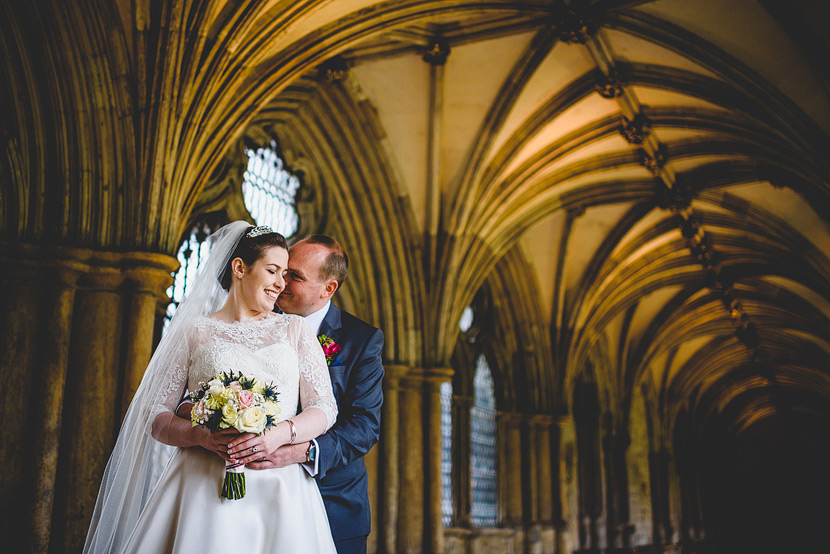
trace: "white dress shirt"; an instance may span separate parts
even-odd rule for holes
[[[329,300],[322,308],[304,317],[305,322],[309,325],[315,336],[319,335],[322,323],[331,305],[331,300]]]
[[[316,336],[320,335],[320,328],[325,317],[331,305],[331,300],[329,300],[322,308],[304,317],[304,319]],[[319,471],[319,461],[321,454],[319,445],[315,439],[310,440],[315,446],[316,450],[316,454],[314,462],[302,464],[305,470],[313,477],[317,475]]]

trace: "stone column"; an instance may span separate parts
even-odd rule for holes
[[[33,468],[35,452],[41,449],[44,423],[39,418],[34,422],[29,419],[37,416],[37,412],[30,404],[39,405],[52,403],[42,394],[51,395],[52,391],[44,391],[41,376],[38,371],[42,361],[37,352],[44,348],[43,332],[45,304],[50,295],[44,285],[43,273],[35,263],[17,249],[10,253],[4,243],[0,248],[0,264],[4,268],[0,273],[0,468],[0,536],[19,538],[18,549],[27,539],[26,531],[37,531],[36,541],[49,532],[48,520],[31,522],[26,518],[35,511],[29,506],[35,501],[30,480],[44,473],[43,479],[49,480],[48,472],[42,468]],[[57,383],[55,394],[62,396],[62,387]],[[55,288],[60,289],[60,279],[55,279]],[[46,504],[41,504],[37,512],[42,512]],[[52,502],[50,496],[45,503]]]
[[[384,396],[380,445],[382,450],[381,457],[382,481],[380,513],[381,525],[378,550],[390,554],[397,553],[398,521],[400,494],[400,465],[401,449],[399,437],[404,436],[400,424],[400,415],[402,411],[400,400],[400,381],[410,368],[400,365],[384,364],[385,373],[383,380]]]
[[[539,486],[540,469],[544,463],[540,458],[542,452],[539,442],[538,415],[527,415],[524,419],[521,431],[522,468],[524,498],[523,505],[523,520],[525,524],[525,535],[526,539],[525,550],[528,554],[543,554],[542,531],[539,519],[539,504],[541,493]]]
[[[155,331],[154,324],[159,304],[169,302],[165,291],[171,281],[169,272],[159,271],[148,271],[145,267],[126,272],[126,288],[128,307],[130,317],[126,323],[125,337],[124,380],[121,403],[121,418],[125,414],[131,400],[140,383],[152,355],[153,341]]]
[[[65,395],[61,412],[62,421],[60,439],[56,436],[51,439],[60,447],[55,484],[54,513],[59,514],[52,522],[50,550],[78,551],[83,545],[103,472],[119,429],[126,389],[130,381],[143,371],[135,368],[139,363],[145,367],[149,358],[155,324],[155,303],[172,281],[171,272],[178,267],[178,262],[170,256],[148,253],[115,253],[78,249],[57,249],[50,255],[78,269],[77,289],[74,296],[68,350],[65,356]],[[137,290],[152,299],[133,301],[133,293]]]
[[[577,521],[575,516],[578,511],[576,499],[575,474],[576,470],[573,457],[574,452],[573,443],[574,428],[572,418],[566,414],[554,415],[551,430],[551,440],[554,463],[552,467],[552,475],[554,507],[553,514],[556,531],[555,552],[570,552],[576,548],[574,531]],[[570,444],[570,448],[566,447],[566,443]]]
[[[530,420],[533,431],[533,442],[536,446],[537,466],[536,480],[537,498],[537,516],[539,521],[544,524],[552,524],[553,520],[554,501],[553,497],[554,485],[552,481],[554,459],[551,444],[551,429],[553,425],[553,417],[546,415],[535,415]]]
[[[500,436],[503,440],[503,464],[501,464],[500,473],[501,480],[504,484],[501,488],[504,500],[504,512],[503,523],[507,526],[518,528],[522,527],[523,519],[521,430],[522,417],[516,414],[504,413],[498,413]]]
[[[40,394],[32,396],[38,406],[36,412],[39,416],[35,423],[34,435],[35,439],[32,459],[32,503],[29,515],[31,544],[31,552],[44,552],[48,551],[59,449],[68,355],[71,337],[72,318],[76,285],[79,273],[71,267],[57,268],[57,278],[47,293],[51,297],[44,315],[43,335],[51,342],[52,347],[43,350],[42,381],[46,386],[41,387]]]
[[[67,370],[66,397],[64,403],[64,431],[61,438],[60,458],[56,494],[56,510],[64,516],[63,526],[56,521],[56,531],[65,551],[75,551],[84,543],[87,525],[96,500],[98,486],[114,442],[121,417],[120,405],[122,400],[119,363],[123,350],[122,338],[125,307],[118,289],[123,280],[119,275],[109,272],[82,275],[75,305],[75,315]]]
[[[367,473],[367,494],[370,505],[370,525],[371,530],[367,538],[367,552],[375,554],[381,550],[379,546],[379,536],[381,527],[380,522],[380,510],[381,500],[379,495],[380,459],[380,447],[376,444],[367,453],[364,457],[364,461]]]
[[[538,436],[538,430],[533,416],[524,416],[520,431],[520,449],[522,461],[522,469],[524,498],[523,505],[523,520],[529,524],[537,522],[538,518],[538,510],[539,490],[537,484],[540,462],[539,458],[540,450],[537,440]]]
[[[625,457],[630,441],[626,429],[612,428],[607,433],[603,440],[604,450],[606,490],[607,544],[609,549],[623,550],[628,548],[631,532],[631,528],[628,521],[629,514],[628,499],[628,483],[626,461]]]
[[[540,543],[537,550],[545,554],[552,553],[554,549],[555,536],[554,521],[554,494],[555,486],[553,482],[554,470],[554,464],[559,464],[551,445],[551,429],[553,425],[553,417],[545,414],[539,414],[530,417],[531,433],[531,441],[535,445],[536,471],[531,477],[536,493],[536,512],[535,520],[540,536]]]
[[[400,435],[405,438],[400,443],[399,457],[400,475],[399,515],[397,529],[397,553],[406,554],[420,554],[424,549],[424,508],[425,504],[424,485],[425,463],[424,449],[423,384],[423,378],[413,369],[401,380],[400,401],[401,406]]]
[[[453,394],[453,467],[452,472],[453,492],[456,502],[455,526],[467,529],[473,527],[472,500],[472,478],[470,474],[470,460],[472,455],[470,414],[470,410],[473,406],[473,399],[468,396],[457,395]],[[501,467],[504,462],[500,461],[497,467]],[[503,449],[499,448],[499,457]]]
[[[661,447],[658,451],[649,453],[649,461],[651,480],[652,504],[652,513],[654,529],[654,545],[660,545],[670,544],[673,533],[669,503],[669,465],[671,457],[670,450],[666,447]]]
[[[2,368],[0,446],[4,475],[11,475],[13,483],[0,482],[4,491],[1,514],[4,535],[21,537],[29,552],[81,551],[102,474],[120,425],[123,388],[129,371],[124,368],[123,352],[144,352],[144,356],[132,355],[133,363],[146,365],[152,344],[156,310],[128,301],[128,291],[137,289],[157,300],[172,280],[171,272],[179,266],[174,258],[161,254],[100,252],[89,249],[0,243],[0,261],[10,270],[2,273],[2,352],[0,358]],[[125,321],[134,332],[124,333]],[[133,284],[125,288],[126,278]]]
[[[427,399],[425,403],[427,414],[426,452],[427,456],[427,482],[428,500],[425,506],[427,521],[427,533],[430,552],[436,554],[444,554],[444,531],[442,519],[442,476],[441,469],[442,461],[441,408],[440,388],[442,383],[451,381],[454,371],[449,368],[431,368],[424,372]]]

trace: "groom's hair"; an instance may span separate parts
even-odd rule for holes
[[[333,238],[329,236],[320,234],[313,234],[303,239],[304,242],[321,245],[328,249],[329,253],[320,269],[320,277],[325,280],[334,279],[338,282],[338,287],[342,285],[347,276],[349,263],[349,258],[339,243]]]

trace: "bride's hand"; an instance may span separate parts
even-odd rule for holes
[[[198,426],[204,430],[202,437],[201,446],[207,450],[215,453],[226,461],[232,461],[228,454],[229,444],[236,438],[241,436],[239,432],[233,428],[226,429],[216,432],[212,432],[202,426]]]
[[[280,433],[269,430],[260,435],[249,433],[245,433],[240,435],[229,443],[227,452],[229,456],[245,464],[262,460],[279,448],[283,444]]]

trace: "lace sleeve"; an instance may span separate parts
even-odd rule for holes
[[[190,351],[194,330],[191,325],[187,325],[183,332],[167,341],[159,350],[163,348],[166,352],[157,351],[154,355],[153,363],[165,366],[157,368],[159,381],[153,395],[149,400],[147,419],[147,431],[149,432],[153,422],[158,415],[165,412],[174,412],[182,398],[187,386]]]
[[[302,409],[315,408],[322,410],[325,414],[327,419],[327,431],[335,423],[338,411],[336,401],[333,394],[331,380],[323,351],[318,341],[306,324],[298,317],[295,324],[298,328],[298,350],[300,385],[300,404]]]

